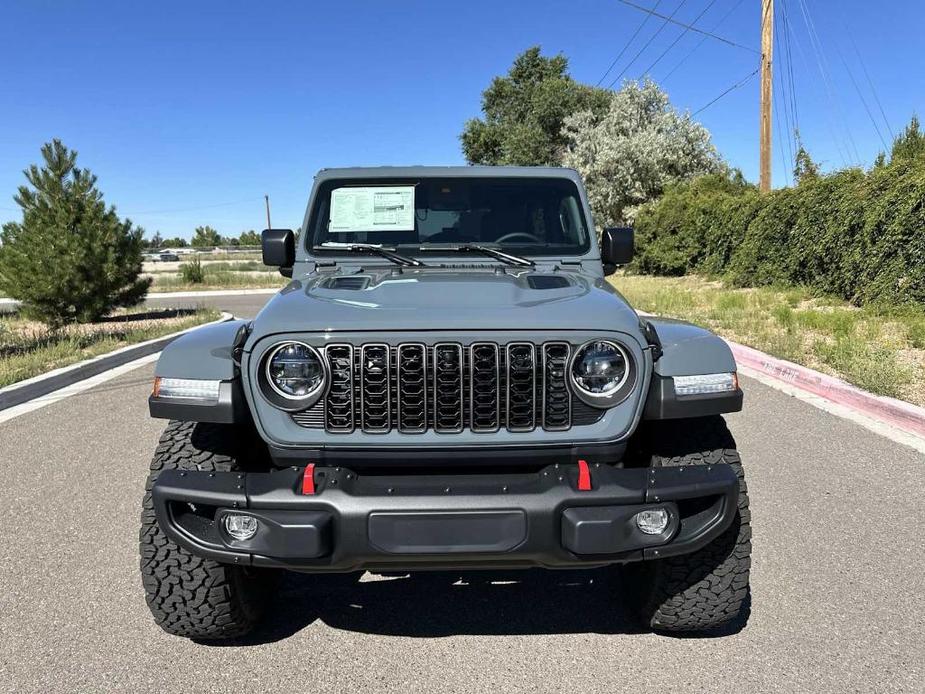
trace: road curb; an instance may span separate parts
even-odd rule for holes
[[[227,321],[233,318],[232,314],[224,312],[218,320],[198,325],[157,338],[125,347],[13,384],[0,389],[0,411],[22,404],[47,394],[149,355],[157,353],[177,337],[197,328]]]
[[[873,394],[839,379],[789,361],[777,358],[750,347],[727,340],[738,365],[746,367],[780,383],[793,387],[854,411],[925,440],[925,409],[893,398]]]

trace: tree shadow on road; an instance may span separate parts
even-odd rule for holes
[[[632,634],[641,632],[621,597],[620,573],[614,569],[550,571],[536,569],[512,572],[487,571],[471,572],[427,572],[387,575],[362,574],[326,575],[285,574],[261,627],[249,638],[224,645],[255,645],[286,639],[318,620],[333,628],[367,634],[428,638],[456,635],[531,635],[597,633],[602,634]],[[737,633],[744,623],[716,636]]]

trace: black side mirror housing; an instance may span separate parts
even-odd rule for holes
[[[634,230],[630,227],[615,227],[603,229],[601,244],[601,258],[605,273],[609,275],[615,272],[617,266],[625,265],[631,262],[634,254]]]
[[[294,232],[289,229],[267,229],[262,232],[262,257],[264,265],[278,267],[282,275],[291,277],[292,270],[295,260],[295,241]]]

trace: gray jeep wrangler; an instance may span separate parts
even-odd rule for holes
[[[621,567],[625,604],[655,631],[695,632],[740,625],[748,613],[750,550],[748,497],[739,454],[720,414],[742,409],[735,363],[727,344],[707,331],[679,321],[639,316],[605,278],[633,256],[632,229],[604,229],[599,244],[582,181],[574,171],[556,168],[383,168],[324,170],[317,175],[301,230],[264,230],[263,259],[292,279],[252,321],[236,320],[197,329],[172,342],[158,359],[150,415],[170,420],[155,453],[144,499],[140,538],[141,568],[147,601],[157,623],[172,634],[201,639],[239,638],[258,624],[280,571],[325,572]]]

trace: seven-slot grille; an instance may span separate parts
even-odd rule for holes
[[[404,433],[420,433],[431,430],[441,433],[456,433],[468,428],[474,432],[493,432],[504,429],[514,432],[529,432],[539,427],[548,430],[565,430],[576,424],[589,424],[598,420],[603,412],[574,401],[565,380],[571,348],[567,342],[528,343],[513,342],[503,345],[491,342],[456,343],[450,342],[433,344],[405,343],[396,346],[374,343],[360,345],[332,344],[322,350],[329,368],[330,384],[327,394],[317,407],[292,415],[296,422],[308,428],[323,428],[332,433],[348,433],[358,430],[368,433],[383,433],[394,430]]]

